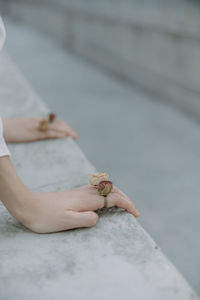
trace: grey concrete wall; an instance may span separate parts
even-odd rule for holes
[[[200,117],[200,5],[194,1],[183,1],[179,0],[173,1],[138,1],[134,0],[118,1],[107,0],[102,1],[60,0],[14,0],[0,1],[2,9],[11,15],[43,30],[54,36],[57,40],[77,53],[105,68],[114,74],[130,81],[172,103],[195,116]]]

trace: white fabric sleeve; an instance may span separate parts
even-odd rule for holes
[[[8,149],[4,139],[3,136],[3,125],[1,117],[0,118],[0,157],[5,156],[10,156],[10,153]]]

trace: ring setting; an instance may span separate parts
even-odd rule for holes
[[[39,122],[39,127],[37,128],[41,131],[48,131],[49,127],[49,125],[51,122],[52,124],[55,119],[56,115],[53,113],[49,113],[48,118],[46,119],[44,119]]]
[[[108,201],[107,197],[109,193],[111,193],[113,186],[113,185],[112,181],[108,180],[109,176],[109,174],[100,172],[96,172],[98,173],[90,174],[89,173],[90,183],[94,188],[98,189],[99,194],[103,196],[104,196],[104,207],[107,208],[108,206]]]

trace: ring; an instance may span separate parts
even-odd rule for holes
[[[55,119],[56,115],[54,113],[50,113],[48,116],[48,118],[46,119],[41,120],[39,123],[38,129],[41,131],[48,131],[49,127],[49,124],[53,122]]]
[[[110,181],[108,180],[109,176],[107,173],[103,173],[97,172],[98,173],[90,174],[89,175],[90,179],[90,183],[93,187],[97,188],[100,195],[104,196],[104,207],[108,208],[108,201],[107,197],[110,192],[112,191],[113,185],[112,181]]]
[[[108,202],[107,195],[105,195],[104,198],[104,208],[107,208],[108,206]]]
[[[48,117],[49,124],[50,123],[52,123],[55,119],[56,115],[54,113],[50,113]]]
[[[38,129],[41,131],[48,131],[49,127],[49,123],[48,120],[44,119],[45,120],[41,120],[39,123],[39,125]]]

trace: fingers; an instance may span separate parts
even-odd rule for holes
[[[96,210],[104,207],[104,197],[100,195],[99,194],[97,190],[94,187],[84,186],[82,188],[78,188],[73,191],[72,192],[72,196],[70,200],[69,200],[67,204],[66,209],[70,209],[81,212],[91,210],[89,211],[94,211]],[[139,213],[136,208],[132,201],[124,194],[117,191],[113,191],[115,192],[112,192],[107,196],[108,206],[109,207],[117,206],[126,210],[136,217],[136,218],[139,217]]]
[[[71,193],[71,194],[68,200],[65,204],[66,211],[67,210],[71,210],[80,212],[93,211],[94,211],[103,207],[104,203],[104,197],[99,195],[97,191],[96,194],[95,194],[90,191],[83,189],[82,189],[77,188],[69,192]],[[64,193],[65,192],[60,191],[60,193]],[[64,194],[63,195],[63,200],[64,198]]]
[[[66,136],[66,134],[62,132],[51,130],[47,130],[49,131],[38,131],[38,136],[37,138],[41,140],[46,139],[56,139],[65,138]]]
[[[77,133],[71,128],[68,124],[61,120],[56,118],[53,122],[49,124],[49,130],[45,131],[41,132],[43,131],[36,130],[39,132],[39,137],[40,139],[57,138],[62,138],[67,136],[71,136],[72,138],[76,140],[78,137]],[[44,119],[40,117],[35,117],[37,118],[32,118],[36,128],[38,129],[38,123]]]
[[[49,128],[55,131],[61,132],[63,133],[67,136],[71,136],[73,139],[77,139],[78,137],[77,133],[66,123],[65,122],[58,119],[55,119],[55,121],[49,125]]]
[[[107,196],[108,203],[108,207],[117,206],[125,209],[132,214],[133,214],[137,219],[140,215],[139,211],[138,211],[130,198],[124,193],[119,189],[117,187],[113,186],[112,192]],[[98,195],[98,200],[97,198],[95,201],[97,207],[98,206],[102,207],[104,204],[104,198],[102,201],[103,196],[101,196],[97,194],[99,193],[98,192],[95,188],[90,185],[87,185],[83,186],[83,189],[86,189],[91,193],[89,194]],[[103,201],[103,205],[102,204]]]
[[[98,220],[98,216],[95,212],[91,211],[79,212],[71,211],[67,210],[69,211],[66,211],[66,230],[69,229],[84,227],[90,227],[95,226]]]
[[[119,194],[111,194],[110,193],[111,197],[115,197],[114,201],[115,205],[126,210],[131,213],[131,214],[137,218],[138,218],[140,214],[139,213],[132,201],[129,200],[127,196],[125,197]]]
[[[66,136],[70,136],[74,138],[75,139],[76,139],[74,134],[73,136],[69,133],[71,132],[67,132],[51,129],[50,129],[46,131],[38,131],[37,139],[54,139],[65,138]]]
[[[127,208],[121,206],[121,207],[126,209],[136,217],[136,218],[140,216],[140,215],[139,211],[138,211],[130,198],[118,188],[115,185],[113,188],[114,193],[116,193],[118,195],[116,199],[117,203],[119,203],[115,205],[119,206],[117,205],[119,204],[120,205],[125,205]]]
[[[104,207],[104,197],[100,195],[99,194],[96,188],[95,188],[89,184],[88,185],[84,185],[75,189],[71,191],[73,196],[72,197],[68,202],[66,208],[69,209],[75,210],[80,212],[87,211],[89,210],[94,211],[103,207]],[[108,207],[117,206],[126,210],[130,213],[135,217],[137,218],[141,215],[140,214],[136,208],[132,201],[127,195],[117,188],[118,187],[113,186],[112,192],[107,196],[108,203]]]

